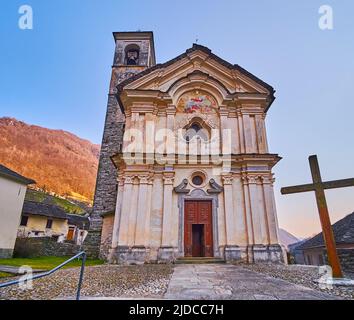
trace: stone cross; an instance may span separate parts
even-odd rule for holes
[[[323,233],[324,240],[326,245],[329,264],[332,268],[334,278],[341,278],[343,277],[339,260],[336,248],[336,245],[327,206],[325,194],[325,189],[330,189],[354,186],[354,178],[349,179],[337,180],[322,182],[318,161],[316,154],[309,157],[310,168],[312,176],[313,184],[308,184],[281,188],[281,194],[289,194],[312,191],[315,191],[317,204]]]

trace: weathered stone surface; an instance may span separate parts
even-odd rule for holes
[[[6,249],[0,248],[0,258],[11,258],[13,254],[13,249]]]
[[[163,265],[125,266],[109,265],[99,265],[101,266],[86,267],[83,282],[81,294],[82,299],[117,298],[162,298],[167,289],[172,270],[172,266]],[[60,299],[72,299],[75,297],[80,268],[71,268],[69,269],[63,269],[47,277],[40,279],[34,281],[33,289],[29,290],[22,290],[17,286],[8,287],[0,290],[0,300],[4,299],[13,300],[37,300]],[[1,278],[0,283],[9,279]]]
[[[36,237],[32,238],[17,238],[15,245],[14,254],[21,257],[23,256],[23,250],[31,257],[50,256],[72,256],[78,253],[82,250],[81,246],[69,241],[61,243],[58,243],[55,239],[48,237]]]
[[[313,289],[317,290],[334,295],[340,296],[347,299],[354,299],[354,287],[338,286],[334,286],[330,287],[322,286],[318,284],[317,280],[325,274],[320,271],[319,267],[314,266],[294,265],[270,264],[264,264],[242,265],[242,266],[250,270],[262,273],[271,277],[281,279],[303,286]],[[349,273],[345,273],[345,277],[354,279],[354,274]]]
[[[214,264],[216,265],[180,265],[176,266],[166,293],[164,298],[171,299],[205,299],[250,300],[326,300],[337,299],[337,297],[279,279],[272,278],[246,269],[240,266]]]

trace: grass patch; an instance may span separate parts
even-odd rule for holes
[[[14,276],[13,274],[8,273],[4,272],[0,272],[0,280],[2,278],[6,278]]]
[[[57,266],[65,261],[71,257],[65,257],[47,256],[49,257],[27,258],[18,258],[4,259],[0,259],[0,265],[16,266],[19,267],[23,265],[27,265],[35,269],[42,269],[49,270]],[[100,265],[104,263],[104,260],[94,259],[87,259],[85,265],[88,266]],[[81,266],[81,259],[79,260],[75,260],[63,267],[65,268],[69,268]]]
[[[75,204],[65,199],[60,198],[58,197],[52,196],[43,192],[30,189],[28,189],[26,193],[25,200],[28,201],[36,202],[41,203],[45,203],[57,206],[61,208],[68,213],[74,214],[78,214],[80,215],[85,213],[85,210],[78,205]]]

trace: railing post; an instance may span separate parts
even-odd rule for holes
[[[80,295],[82,283],[83,280],[84,270],[86,259],[86,254],[87,253],[83,252],[82,257],[82,262],[80,271],[80,275],[77,289],[76,300],[80,300]]]

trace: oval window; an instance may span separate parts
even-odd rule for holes
[[[192,178],[192,182],[193,184],[198,186],[202,184],[203,182],[203,178],[201,176],[197,175]]]

